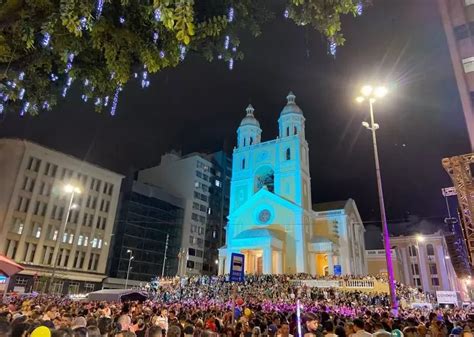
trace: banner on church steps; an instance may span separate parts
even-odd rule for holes
[[[236,253],[232,253],[231,256],[230,280],[232,282],[243,282],[244,280],[244,260],[245,258],[243,254]]]

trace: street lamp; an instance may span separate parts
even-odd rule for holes
[[[375,123],[373,106],[377,99],[380,99],[387,95],[388,91],[386,87],[380,86],[374,87],[370,85],[365,85],[360,89],[361,95],[356,98],[357,103],[361,103],[368,101],[369,105],[370,119],[370,124],[366,122],[361,123],[363,126],[372,132],[373,149],[374,153],[376,176],[377,182],[379,203],[380,209],[383,232],[384,244],[386,261],[389,280],[389,286],[392,310],[397,314],[398,306],[396,295],[395,279],[394,276],[393,265],[391,255],[391,248],[386,216],[383,193],[379,159],[376,136],[376,130],[379,129],[379,125]]]
[[[62,220],[62,222],[58,236],[55,245],[52,258],[53,266],[49,289],[49,292],[51,292],[53,286],[56,273],[57,267],[59,260],[59,255],[58,253],[61,240],[63,240],[64,233],[66,230],[67,224],[70,214],[71,210],[75,209],[79,206],[73,203],[74,198],[76,194],[81,194],[81,190],[78,186],[71,184],[67,184],[63,186],[63,192],[70,195],[68,202],[67,210],[65,215]]]
[[[132,256],[132,252],[129,248],[127,251],[127,252],[130,256],[129,255],[129,260],[128,264],[126,280],[125,285],[125,289],[127,289],[128,285],[129,275],[131,267],[131,262],[134,258],[133,254]]]

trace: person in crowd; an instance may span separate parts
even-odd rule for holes
[[[372,337],[372,334],[368,333],[370,332],[365,331],[365,324],[363,320],[359,318],[357,318],[353,320],[354,326],[355,333],[351,336],[356,337]]]

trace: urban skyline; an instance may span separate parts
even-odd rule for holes
[[[452,184],[440,163],[441,158],[469,151],[469,144],[441,20],[437,6],[426,3],[400,2],[396,5],[383,0],[376,5],[366,8],[363,15],[355,20],[344,20],[347,43],[338,49],[335,59],[327,55],[326,46],[314,32],[292,26],[283,17],[266,26],[262,37],[254,40],[244,37],[242,47],[245,52],[245,60],[236,63],[233,72],[220,63],[208,63],[192,55],[178,68],[164,71],[152,79],[150,87],[143,91],[130,87],[125,89],[115,118],[105,115],[97,115],[74,94],[52,111],[35,117],[4,116],[0,126],[0,136],[26,138],[107,168],[125,174],[158,164],[161,155],[170,149],[181,149],[183,153],[216,151],[223,147],[230,153],[234,145],[235,128],[245,113],[244,109],[250,101],[262,125],[264,141],[276,136],[277,126],[274,120],[283,101],[274,98],[283,97],[290,90],[294,91],[312,130],[307,136],[312,150],[310,154],[313,196],[316,202],[354,198],[357,202],[363,218],[368,222],[377,221],[378,208],[369,137],[359,124],[368,117],[366,112],[352,101],[359,83],[377,78],[392,86],[387,100],[376,107],[381,126],[379,134],[382,175],[385,185],[388,220],[399,221],[408,213],[417,214],[440,224],[446,213],[440,189]],[[398,173],[407,172],[400,185]],[[425,160],[417,161],[418,153],[424,153]],[[419,17],[426,22],[422,25],[416,25]],[[208,79],[202,81],[203,72]]]

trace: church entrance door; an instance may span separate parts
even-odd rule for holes
[[[242,250],[241,253],[244,254],[245,258],[245,272],[248,274],[262,274],[263,272],[263,250],[261,249],[248,249],[246,250]]]

